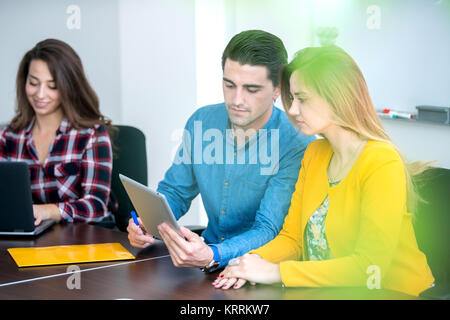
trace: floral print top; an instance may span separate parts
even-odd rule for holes
[[[311,216],[306,226],[304,235],[306,248],[306,260],[313,261],[327,260],[333,258],[327,241],[325,230],[325,221],[328,210],[329,204],[329,198],[328,194],[322,203]],[[331,187],[337,185],[339,182],[329,182]]]

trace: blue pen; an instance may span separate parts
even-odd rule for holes
[[[136,214],[135,211],[132,211],[130,212],[134,222],[136,225],[137,226],[142,230],[145,235],[147,232],[144,227],[141,227],[140,225]]]
[[[131,215],[133,219],[135,224],[139,227],[140,227],[139,222],[137,218],[137,216],[135,212],[136,211],[131,211]]]

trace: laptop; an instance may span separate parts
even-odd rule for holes
[[[119,173],[119,177],[125,189],[147,232],[156,238],[160,240],[162,239],[157,228],[159,224],[166,222],[170,224],[180,235],[179,226],[173,213],[164,195],[154,191],[147,187]]]
[[[38,235],[55,223],[53,220],[44,220],[37,226],[34,225],[34,218],[32,204],[32,199],[29,169],[27,163],[23,162],[0,162],[0,235],[33,236]]]

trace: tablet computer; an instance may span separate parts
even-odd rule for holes
[[[147,232],[156,238],[162,240],[157,227],[162,223],[165,222],[169,223],[180,235],[179,226],[167,201],[164,195],[152,190],[146,186],[139,183],[119,173],[119,177],[129,197]]]

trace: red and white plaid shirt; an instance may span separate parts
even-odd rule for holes
[[[92,128],[78,130],[72,127],[69,121],[65,117],[57,130],[55,139],[50,147],[48,155],[43,165],[39,160],[31,131],[35,119],[25,129],[15,132],[8,127],[0,131],[0,161],[23,161],[29,165],[33,204],[56,204],[59,208],[62,218],[70,222],[78,221],[87,222],[99,222],[112,213],[117,207],[117,202],[111,200],[110,189],[112,166],[112,152],[110,138],[104,126],[96,125]]]

